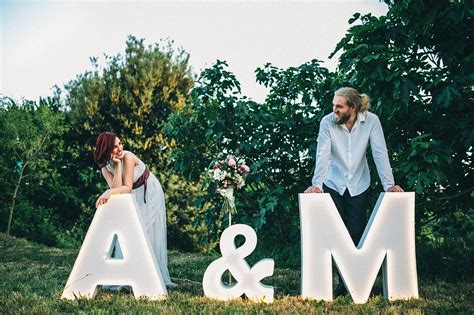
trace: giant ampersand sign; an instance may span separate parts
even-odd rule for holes
[[[204,295],[221,300],[228,300],[236,298],[244,294],[250,299],[254,301],[273,302],[274,288],[260,283],[261,279],[273,275],[274,263],[273,259],[263,259],[258,262],[251,268],[244,259],[256,249],[257,237],[255,232],[250,226],[242,224],[237,224],[229,227],[223,232],[220,241],[220,248],[222,256],[210,264],[204,273],[203,282]],[[223,283],[221,279],[223,274],[228,269],[237,282],[234,286],[228,286]],[[236,249],[234,238],[239,235],[245,236],[245,243]]]

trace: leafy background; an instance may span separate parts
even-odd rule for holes
[[[127,148],[138,154],[159,178],[165,190],[167,206],[169,247],[186,251],[215,251],[218,237],[227,224],[226,218],[220,217],[220,199],[203,175],[211,160],[223,151],[245,157],[251,168],[247,186],[236,193],[238,213],[234,220],[254,227],[258,233],[260,249],[265,257],[272,256],[280,266],[300,268],[298,194],[310,184],[315,161],[316,141],[320,118],[331,111],[332,92],[340,86],[352,86],[372,97],[372,109],[381,119],[396,181],[406,190],[416,192],[416,216],[418,267],[420,275],[453,279],[472,279],[473,253],[473,199],[472,147],[474,135],[473,112],[473,56],[471,43],[474,8],[470,1],[404,1],[386,1],[390,9],[384,17],[356,14],[350,19],[351,27],[335,48],[333,55],[340,53],[337,70],[332,72],[322,67],[319,60],[311,60],[297,67],[281,69],[267,63],[255,70],[256,81],[270,89],[265,101],[258,103],[241,94],[240,84],[223,59],[198,74],[191,72],[187,51],[173,51],[171,42],[165,41],[146,47],[141,39],[130,36],[126,42],[124,53],[108,57],[105,66],[99,66],[95,58],[90,59],[95,69],[79,74],[64,86],[56,88],[52,96],[42,98],[37,102],[26,100],[18,102],[4,95],[0,99],[0,182],[3,192],[0,196],[0,229],[6,230],[12,212],[11,234],[57,247],[78,248],[92,219],[94,200],[106,186],[91,158],[96,136],[103,130],[112,130],[120,135]],[[382,188],[371,162],[372,180],[371,198],[373,205]]]

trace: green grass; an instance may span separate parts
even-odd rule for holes
[[[469,313],[474,311],[473,293],[474,289],[473,283],[449,283],[426,279],[419,279],[419,289],[421,298],[416,300],[388,302],[381,295],[381,281],[377,281],[373,290],[374,294],[365,305],[355,305],[349,296],[337,298],[334,302],[320,302],[300,298],[300,270],[276,268],[273,276],[263,281],[275,287],[275,301],[271,304],[262,304],[241,300],[222,302],[210,299],[204,297],[201,284],[203,274],[209,263],[217,257],[173,251],[169,252],[169,267],[172,278],[179,285],[177,289],[170,291],[166,300],[161,301],[135,300],[131,294],[121,293],[100,292],[95,300],[82,299],[75,301],[70,301],[59,299],[78,252],[77,250],[58,249],[32,243],[22,239],[11,238],[7,248],[0,247],[0,314],[17,313],[142,313],[308,313],[316,314],[345,313],[373,314],[384,313],[394,314],[403,313],[413,314],[426,313]],[[0,240],[5,236],[0,233]],[[257,260],[265,257],[256,257]]]

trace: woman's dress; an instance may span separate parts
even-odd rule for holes
[[[146,204],[144,199],[145,185],[132,189],[131,194],[134,196],[148,237],[165,285],[172,285],[167,266],[167,242],[166,219],[166,211],[164,195],[161,185],[157,178],[151,172],[147,180],[146,197]],[[139,163],[135,166],[133,176],[133,182],[136,182],[138,178],[142,175],[146,168],[145,164],[139,159]],[[112,162],[105,167],[113,174],[115,170]],[[123,169],[121,174],[124,174]]]

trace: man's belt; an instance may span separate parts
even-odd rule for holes
[[[145,170],[143,173],[133,184],[132,189],[136,189],[144,185],[144,203],[146,203],[146,195],[147,185],[147,181],[150,175],[150,172],[147,166]]]

